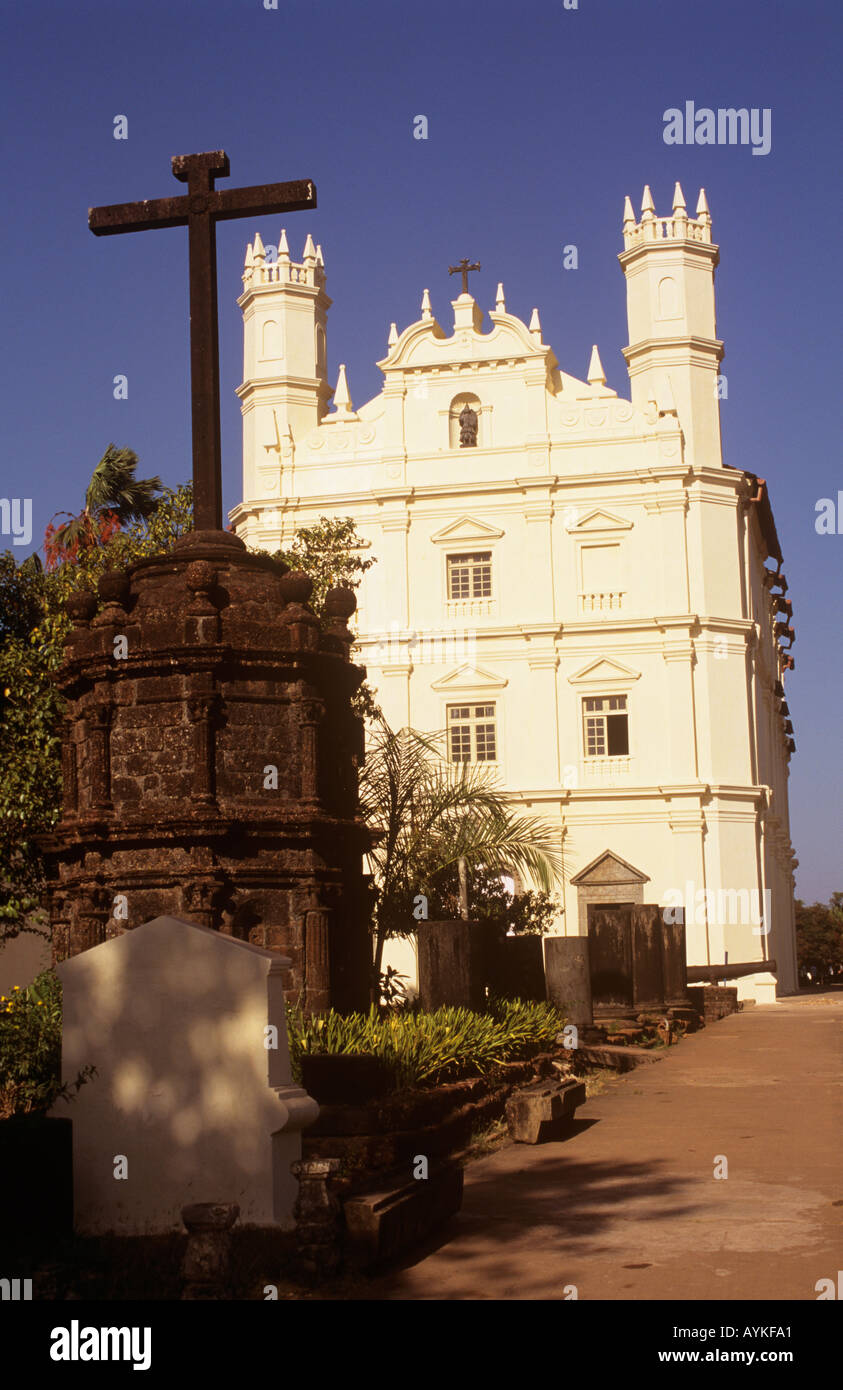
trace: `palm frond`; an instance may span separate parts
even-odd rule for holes
[[[134,474],[139,462],[134,450],[126,448],[118,448],[112,443],[108,447],[94,470],[86,491],[85,504],[88,512],[113,511],[122,525],[149,516],[154,509],[163,486],[160,478],[137,479]]]
[[[389,933],[406,928],[413,896],[446,875],[460,859],[470,868],[528,874],[542,891],[551,893],[564,872],[558,827],[537,817],[520,814],[490,769],[471,764],[451,764],[444,755],[443,732],[425,733],[406,728],[394,732],[382,719],[370,742],[360,780],[360,805],[366,821],[379,831],[379,840],[368,855],[378,893],[376,912],[378,943]]]

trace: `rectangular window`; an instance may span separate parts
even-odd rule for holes
[[[629,755],[627,699],[625,695],[608,697],[589,697],[584,700],[584,735],[586,757]]]
[[[447,556],[447,592],[449,600],[462,600],[491,597],[491,551]]]
[[[594,593],[600,592],[615,593],[620,589],[620,545],[607,545],[583,546],[581,552],[582,586],[583,592]]]
[[[450,762],[457,763],[495,761],[497,757],[496,748],[495,704],[467,704],[447,707],[447,719]]]

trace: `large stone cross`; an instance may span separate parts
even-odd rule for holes
[[[215,223],[220,220],[267,215],[317,207],[316,190],[312,181],[305,180],[222,190],[214,189],[215,178],[230,175],[229,159],[224,150],[172,157],[172,167],[175,177],[188,185],[187,195],[89,209],[89,226],[95,236],[187,225],[189,236],[190,321],[194,521],[196,531],[222,530],[219,360]]]

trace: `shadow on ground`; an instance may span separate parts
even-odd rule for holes
[[[581,1162],[561,1144],[546,1145],[540,1159],[534,1150],[525,1152],[530,1166],[518,1167],[523,1146],[511,1146],[512,1169],[504,1176],[498,1167],[484,1175],[484,1161],[473,1164],[462,1211],[422,1246],[372,1279],[369,1297],[386,1299],[403,1297],[403,1274],[436,1252],[437,1260],[427,1273],[447,1275],[447,1298],[482,1299],[484,1284],[499,1289],[509,1260],[508,1246],[529,1228],[538,1259],[535,1281],[519,1273],[517,1286],[502,1290],[503,1295],[523,1299],[548,1297],[547,1267],[542,1255],[614,1255],[613,1227],[630,1219],[647,1220],[648,1208],[661,1219],[689,1215],[697,1208],[677,1196],[684,1180],[660,1172],[651,1162]],[[440,1295],[432,1285],[425,1296],[435,1299]],[[582,1121],[576,1127],[583,1132],[594,1122]],[[461,1265],[466,1265],[464,1282],[457,1277]],[[558,1299],[565,1299],[564,1286],[559,1287]]]

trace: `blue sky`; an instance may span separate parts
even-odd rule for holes
[[[840,81],[842,8],[837,0],[709,0],[705,6],[659,0],[580,0],[575,11],[559,0],[290,4],[267,10],[263,0],[139,0],[4,6],[3,163],[5,193],[1,238],[5,343],[2,495],[33,497],[35,544],[55,511],[78,508],[86,479],[110,440],[139,453],[142,469],[175,484],[190,474],[186,231],[179,229],[99,240],[87,230],[87,206],[179,193],[168,164],[172,154],[225,147],[235,185],[311,177],[318,186],[319,210],[286,218],[292,254],[298,257],[308,229],[323,246],[333,307],[329,322],[329,370],[344,360],[356,405],[377,392],[389,323],[415,320],[424,286],[443,318],[454,289],[446,268],[465,254],[484,266],[471,288],[486,309],[503,279],[509,310],[525,317],[538,304],[544,332],[565,369],[583,377],[593,341],[599,344],[610,387],[628,395],[624,282],[617,260],[623,197],[651,184],[659,215],[667,214],[674,181],[681,180],[691,212],[700,186],[706,186],[721,258],[716,291],[729,394],[722,408],[725,460],[768,479],[796,617],[796,670],[786,687],[799,749],[791,765],[791,815],[801,897],[824,899],[843,884],[840,847],[841,535],[817,536],[814,504],[843,487],[837,417],[840,369]],[[225,506],[240,498],[241,320],[235,303],[250,222],[218,227]],[[771,153],[754,157],[749,147],[668,146],[662,140],[664,110],[691,100],[698,106],[771,108]],[[579,246],[578,270],[562,269],[562,247]],[[115,374],[128,375],[129,399],[113,400]],[[415,115],[428,116],[429,140],[412,139]],[[116,115],[128,118],[128,140],[112,138]],[[277,241],[276,220],[264,220],[264,241]]]

